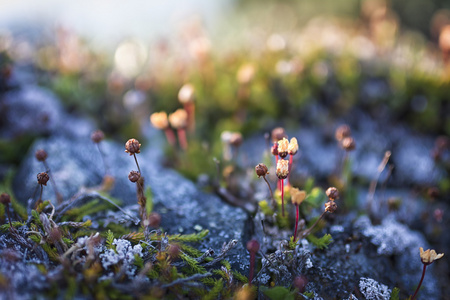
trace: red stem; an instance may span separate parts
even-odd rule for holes
[[[255,254],[254,252],[250,252],[250,262],[249,279],[249,286],[251,286],[251,283],[253,279],[254,270]]]
[[[190,133],[193,133],[195,130],[195,103],[193,102],[188,103],[184,104],[184,109],[186,110],[188,118],[188,129]]]
[[[294,233],[294,237],[293,241],[295,242],[297,238],[298,221],[299,219],[299,205],[296,204],[295,207],[296,205],[296,220]]]
[[[165,129],[164,130],[166,137],[166,138],[168,142],[172,147],[175,146],[176,142],[176,139],[173,131],[169,127]]]
[[[280,182],[281,191],[282,207],[282,214],[283,218],[285,216],[284,209],[284,179],[280,179],[281,183]]]
[[[292,168],[293,160],[293,156],[291,155],[289,155],[289,162],[288,169],[289,171],[287,179],[287,185],[290,186],[290,176]]]
[[[188,146],[187,138],[186,137],[186,133],[185,129],[181,128],[177,130],[178,137],[180,145],[183,150],[187,150]]]
[[[412,300],[414,300],[422,284],[425,274],[427,265],[425,263],[423,266],[423,270],[421,279],[417,288],[414,294],[411,299]]]

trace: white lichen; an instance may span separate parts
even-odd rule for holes
[[[379,283],[373,279],[369,278],[367,278],[361,277],[359,283],[359,288],[361,292],[367,300],[388,300],[390,297],[392,291],[385,285]]]
[[[115,250],[113,249],[106,249],[105,252],[100,254],[101,262],[104,269],[107,269],[111,266],[121,263],[126,267],[126,274],[129,276],[133,276],[136,271],[136,267],[132,265],[135,260],[135,255],[143,256],[142,247],[139,245],[132,246],[128,240],[120,239],[114,239],[112,244],[115,246]]]

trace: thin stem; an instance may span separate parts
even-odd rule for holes
[[[14,227],[12,225],[10,213],[9,208],[9,204],[6,204],[5,206],[5,210],[6,210],[10,226],[10,228]]]
[[[61,194],[60,194],[58,190],[55,182],[51,171],[46,161],[43,161],[44,166],[47,171],[47,172],[49,175],[50,180],[55,194],[57,200],[59,204],[61,204],[63,200],[63,198]]]
[[[282,204],[282,216],[285,217],[284,208],[284,179],[280,179],[281,196]]]
[[[193,133],[195,130],[195,103],[193,102],[188,103],[184,104],[184,108],[187,113],[188,117],[188,129],[190,133]]]
[[[40,184],[41,188],[40,191],[40,195],[37,201],[36,200],[35,208],[39,207],[38,206],[42,201],[43,190],[43,186],[44,185]]]
[[[412,300],[414,300],[422,284],[425,274],[427,265],[425,263],[423,266],[423,270],[421,279],[417,288],[414,294],[411,299]]]
[[[371,214],[373,199],[374,201],[374,197],[377,185],[381,174],[385,168],[388,162],[391,155],[391,151],[386,151],[382,161],[381,162],[377,169],[377,174],[375,178],[372,181],[369,188],[369,191],[367,199],[367,208]]]
[[[137,158],[134,152],[133,154],[139,173],[140,175],[141,173],[141,171],[138,163]]]
[[[250,262],[249,279],[249,284],[251,287],[251,283],[253,279],[254,270],[255,254],[254,252],[250,252]]]
[[[176,142],[176,139],[173,131],[168,126],[165,130],[164,128],[165,135],[168,142],[172,147],[175,146]]]
[[[106,162],[104,153],[103,152],[101,148],[99,143],[96,143],[98,150],[102,159],[102,160],[104,167],[105,171],[105,175],[109,174],[109,168]]]
[[[302,237],[304,237],[310,234],[312,230],[319,222],[324,216],[326,212],[327,211],[324,211],[312,226],[304,231],[303,230]]]
[[[290,186],[290,176],[292,168],[293,160],[293,155],[289,155],[289,162],[288,169],[289,171],[287,179],[287,185]]]
[[[265,176],[263,176],[264,181],[267,183],[270,193],[271,197],[272,205],[275,210],[276,207],[276,202],[273,195],[273,192],[270,185]]]
[[[296,220],[295,224],[294,237],[294,242],[296,241],[297,237],[298,224],[299,216],[299,206],[298,204],[294,205],[296,206]]]
[[[188,146],[187,137],[186,138],[186,133],[185,129],[181,128],[177,130],[178,137],[180,145],[183,150],[187,150]]]

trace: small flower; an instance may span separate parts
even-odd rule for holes
[[[271,133],[271,137],[273,142],[279,142],[277,141],[284,139],[282,138],[287,138],[287,135],[284,128],[280,127],[276,127],[278,128],[274,128]]]
[[[255,74],[255,69],[253,65],[251,64],[244,64],[244,65],[240,67],[237,73],[237,81],[241,84],[246,84],[250,83],[253,79]]]
[[[100,143],[104,138],[105,137],[103,132],[101,130],[98,130],[94,131],[91,135],[91,140],[95,143]]]
[[[429,250],[424,251],[422,247],[420,247],[420,257],[423,264],[428,265],[432,264],[435,260],[439,259],[444,256],[444,253],[438,254],[437,254],[435,250],[431,249],[433,250],[427,249]]]
[[[276,142],[274,142],[273,146],[271,148],[271,152],[274,156],[278,156],[278,143]]]
[[[141,145],[138,140],[133,138],[134,139],[130,139],[126,142],[125,147],[126,148],[125,152],[130,154],[131,155],[135,154],[136,153],[140,153],[140,147]]]
[[[37,180],[40,185],[46,185],[49,179],[49,175],[45,172],[42,172],[37,174]]]
[[[46,160],[47,156],[48,156],[45,150],[41,149],[40,149],[36,151],[35,156],[37,160],[42,162]]]
[[[193,85],[188,83],[188,84],[183,85],[179,91],[178,95],[178,99],[180,103],[184,104],[194,102],[195,90]]]
[[[158,129],[162,129],[160,130],[166,129],[169,125],[169,124],[166,112],[154,112],[150,117],[150,121],[153,126]]]
[[[255,167],[255,171],[258,177],[258,178],[262,176],[264,177],[265,175],[269,174],[268,169],[268,168],[265,164],[261,163],[259,164]]]
[[[337,141],[342,141],[344,138],[352,136],[351,135],[351,130],[349,126],[344,124],[338,127],[335,132],[335,137]]]
[[[170,114],[168,118],[170,123],[173,128],[177,129],[181,129],[186,128],[187,124],[188,117],[187,112],[183,109],[179,109],[177,110],[171,114]]]
[[[282,138],[284,139],[278,141],[278,153],[281,158],[282,158],[286,157],[288,153],[289,142],[286,138]]]
[[[328,212],[333,213],[335,212],[337,208],[337,204],[333,201],[331,200],[325,203],[325,211]]]
[[[354,139],[351,137],[345,137],[342,141],[342,145],[343,149],[347,151],[351,151],[355,149],[356,147],[356,145]]]
[[[0,203],[4,204],[5,205],[9,204],[11,202],[10,197],[10,195],[6,193],[2,193],[0,196]]]
[[[141,177],[139,172],[135,171],[130,171],[129,176],[128,174],[128,178],[132,183],[137,182],[140,178]]]
[[[242,144],[243,140],[242,134],[238,132],[233,132],[230,137],[229,143],[231,143],[229,144],[235,147],[239,147]]]
[[[289,173],[289,163],[287,160],[281,159],[280,159],[277,164],[276,173],[279,179],[286,179]]]
[[[333,187],[329,187],[326,191],[326,193],[327,197],[331,200],[335,200],[339,198],[339,192],[337,188]]]
[[[306,196],[306,192],[297,188],[292,187],[290,190],[291,196],[291,200],[294,205],[299,205],[305,200]]]
[[[294,136],[290,141],[288,147],[288,154],[291,155],[295,155],[298,151],[299,148],[297,140]]]

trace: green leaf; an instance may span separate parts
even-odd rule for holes
[[[146,191],[145,192],[145,196],[147,201],[146,202],[146,213],[149,214],[153,211],[153,195],[150,187],[147,187]]]
[[[280,286],[276,286],[276,287],[269,289],[264,292],[264,294],[272,300],[293,300],[296,298],[295,297],[287,288]]]
[[[114,235],[112,231],[110,230],[109,229],[106,233],[106,247],[109,249],[113,249],[114,247],[114,245],[112,244],[114,240]]]
[[[184,235],[180,235],[180,234],[169,236],[169,242],[175,242],[173,241],[182,242],[198,242],[208,235],[209,231],[210,230],[204,230],[200,231],[202,232]]]
[[[396,287],[394,287],[390,296],[390,300],[399,300],[399,297],[400,289]]]
[[[203,300],[209,300],[220,299],[219,296],[219,295],[223,288],[223,279],[219,279],[221,280],[216,281],[213,287],[208,294],[203,297]]]
[[[316,247],[322,250],[328,247],[328,246],[333,240],[332,241],[332,236],[329,234],[325,234],[322,238],[318,238],[311,234],[307,236],[307,240],[314,244]]]

